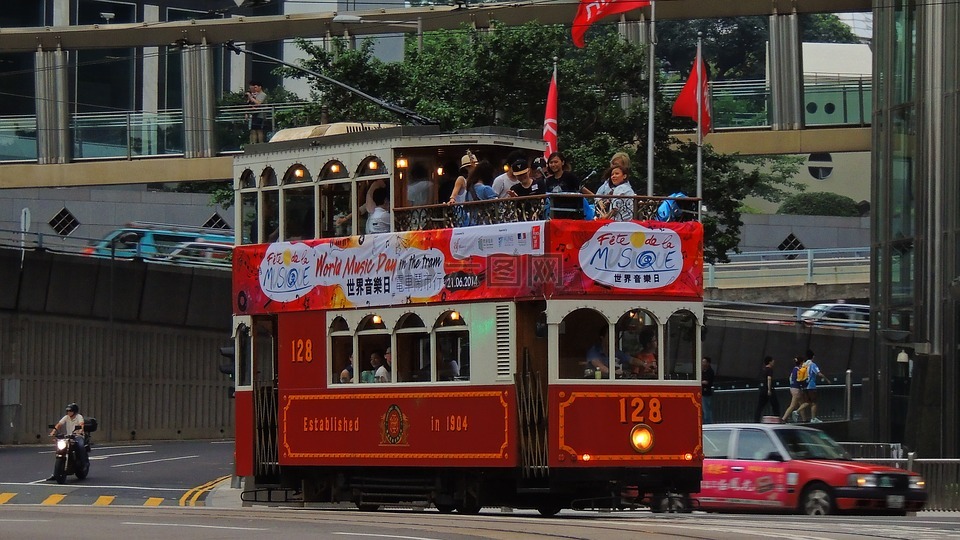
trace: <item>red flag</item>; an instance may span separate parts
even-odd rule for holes
[[[686,117],[698,121],[698,101],[700,101],[700,117],[699,127],[701,136],[705,136],[711,130],[711,116],[707,69],[705,64],[698,53],[690,75],[674,103],[672,111],[673,116]],[[702,81],[698,75],[698,71],[703,74]]]
[[[554,72],[549,87],[546,105],[545,117],[543,127],[543,139],[546,143],[545,158],[547,158],[554,152],[558,151],[558,132],[557,109],[558,96],[557,79],[557,73],[556,66],[554,66]]]
[[[604,17],[646,7],[651,4],[651,0],[580,0],[578,11],[572,25],[572,36],[574,44],[578,47],[584,47],[584,34],[593,23]]]

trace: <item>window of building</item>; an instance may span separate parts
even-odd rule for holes
[[[62,236],[68,236],[78,228],[80,223],[74,215],[64,206],[48,223],[54,230],[58,234]]]

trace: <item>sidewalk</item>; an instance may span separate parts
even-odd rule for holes
[[[225,508],[240,508],[244,506],[241,500],[242,487],[233,487],[232,483],[233,478],[228,478],[216,486],[207,496],[204,501],[204,506],[208,507]],[[242,486],[242,480],[238,480],[236,485]]]

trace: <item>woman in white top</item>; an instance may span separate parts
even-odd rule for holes
[[[609,179],[597,190],[596,195],[615,195],[623,198],[598,199],[596,203],[596,214],[598,219],[609,219],[619,221],[630,221],[633,217],[634,205],[631,197],[636,195],[629,182],[626,169],[618,164],[611,168]]]
[[[383,233],[390,232],[391,229],[389,205],[389,193],[386,184],[383,180],[376,180],[368,189],[366,195],[365,209],[368,213],[365,229],[366,234]]]

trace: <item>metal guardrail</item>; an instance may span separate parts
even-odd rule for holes
[[[72,116],[73,159],[127,159],[157,156],[181,156],[184,152],[184,125],[182,109],[168,109],[154,112],[130,111],[107,113],[79,113]],[[872,90],[870,78],[822,77],[804,83],[804,94],[812,101],[825,103],[816,113],[805,112],[805,126],[865,126],[871,124]],[[770,127],[769,112],[770,88],[765,80],[710,81],[714,130],[753,128],[762,129]],[[0,116],[0,161],[29,162],[37,160],[37,121],[35,115]],[[214,121],[215,140],[221,154],[239,152],[247,140],[249,131],[246,116],[251,112],[248,105],[220,106]],[[306,103],[302,102],[272,104],[268,102],[261,109],[271,121],[284,113],[301,111]],[[662,86],[664,98],[672,100],[678,93],[683,83],[669,83]]]
[[[817,417],[823,421],[847,421],[862,417],[862,383],[853,383],[852,370],[847,370],[843,379],[834,378],[830,384],[817,385],[818,397],[817,402],[818,410]],[[758,398],[758,388],[756,382],[747,382],[728,388],[715,388],[712,401],[714,421],[718,423],[730,423],[753,422]],[[781,414],[791,402],[791,395],[788,386],[776,386],[774,390],[781,408]]]
[[[755,287],[764,282],[774,286],[802,285],[807,283],[830,284],[867,283],[870,278],[870,248],[841,248],[761,251],[730,255],[730,263],[711,264],[705,265],[705,286],[709,288],[716,287],[720,288]]]
[[[0,247],[19,249],[26,251],[47,251],[55,253],[116,260],[132,260],[139,259],[151,264],[199,267],[230,271],[232,263],[229,258],[210,258],[196,256],[182,252],[178,249],[192,242],[166,243],[160,242],[157,248],[160,253],[148,255],[140,252],[140,246],[131,254],[129,250],[119,248],[109,255],[97,254],[91,248],[104,239],[100,238],[91,238],[34,232],[23,232],[16,230],[0,229]]]

